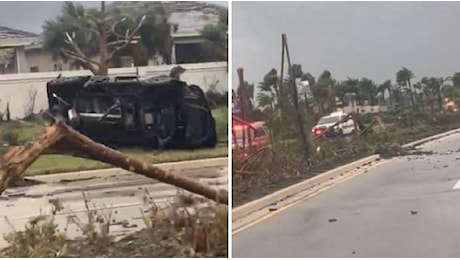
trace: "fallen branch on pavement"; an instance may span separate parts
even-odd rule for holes
[[[219,191],[212,188],[197,181],[180,175],[165,171],[148,163],[144,163],[129,157],[118,151],[97,143],[68,126],[62,122],[57,122],[54,125],[47,127],[45,133],[36,141],[24,147],[14,147],[3,154],[0,166],[0,195],[8,187],[12,180],[22,177],[27,168],[43,154],[48,150],[59,153],[97,160],[135,173],[140,174],[203,196],[209,199],[226,204],[228,203],[228,196],[227,191]]]

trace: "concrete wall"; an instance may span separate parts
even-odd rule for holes
[[[374,113],[387,112],[388,110],[389,109],[385,106],[356,106],[355,109],[359,110],[360,115],[361,114]],[[351,106],[346,106],[348,107],[344,107],[343,110],[346,113],[350,113],[352,110]]]
[[[23,118],[25,111],[25,107],[29,100],[29,90],[36,90],[37,94],[35,112],[39,112],[42,109],[47,109],[46,84],[48,81],[56,77],[61,73],[65,76],[92,75],[89,71],[82,70],[78,71],[70,71],[18,74],[0,75],[0,111],[5,111],[7,101],[10,100],[10,110],[12,119]],[[187,70],[181,77],[181,80],[185,81],[189,84],[194,84],[200,86],[205,92],[214,83],[218,81],[216,89],[222,92],[227,91],[228,87],[228,74],[227,63],[222,62],[216,63],[208,63],[188,64],[180,65]],[[160,66],[139,67],[138,72],[140,76],[149,76],[169,74],[169,72],[174,65]],[[115,68],[109,70],[109,75],[136,75],[136,68]]]

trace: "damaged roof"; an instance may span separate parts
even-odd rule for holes
[[[37,37],[38,35],[34,33],[24,31],[7,27],[3,26],[0,26],[0,39],[19,38],[30,38]]]
[[[217,24],[219,21],[219,14],[221,10],[224,10],[228,8],[206,2],[192,1],[152,1],[148,2],[142,1],[117,1],[110,4],[111,8],[126,9],[142,9],[160,7],[164,9],[165,13],[169,18],[167,23],[177,25],[178,30],[172,34],[173,37],[184,36],[197,36],[201,35],[200,31],[208,24]]]
[[[3,26],[0,26],[0,48],[4,48],[20,46],[28,45],[37,40],[38,35],[34,33],[24,31]]]
[[[219,15],[214,13],[208,12],[204,10],[195,10],[197,11],[177,12],[172,13],[168,21],[171,24],[178,24],[178,30],[172,34],[173,37],[182,36],[192,36],[201,35],[201,31],[206,25],[211,24],[217,24],[219,21]]]

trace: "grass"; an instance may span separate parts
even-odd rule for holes
[[[223,157],[228,156],[227,140],[228,140],[227,130],[228,122],[228,107],[220,107],[212,111],[214,117],[216,122],[216,129],[219,142],[216,148],[210,149],[184,150],[150,151],[139,149],[120,149],[121,152],[138,160],[153,163],[173,162],[199,159]],[[58,173],[76,171],[101,169],[106,168],[110,168],[111,166],[97,161],[62,155],[43,155],[27,169],[26,175],[34,175]],[[30,123],[8,122],[0,122],[0,138],[5,142],[13,144],[20,144],[25,142],[31,140],[38,135],[44,130],[44,126]],[[7,138],[15,140],[6,140],[4,133],[9,133],[10,137],[13,132],[13,137]]]
[[[186,150],[171,150],[158,152],[154,151],[153,152],[137,149],[124,149],[120,151],[129,156],[135,159],[146,162],[154,163],[173,162],[191,160],[210,158],[224,157],[228,155],[228,149],[226,144],[219,144],[216,148],[212,149]],[[33,175],[59,173],[65,172],[109,168],[113,166],[111,166],[97,161],[62,155],[43,155],[26,170],[26,175]]]
[[[221,107],[213,110],[212,113],[216,123],[216,130],[219,142],[227,142],[228,140],[228,107]]]

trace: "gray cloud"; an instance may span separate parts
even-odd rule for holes
[[[287,33],[292,62],[302,64],[303,70],[318,76],[324,69],[328,69],[336,79],[346,79],[346,77],[367,77],[379,82],[389,79],[394,80],[396,71],[404,66],[412,70],[416,76],[446,76],[460,70],[459,58],[460,50],[460,33],[458,33],[460,2],[232,2],[232,34],[233,82],[236,82],[236,67],[244,67],[246,80],[257,83],[270,68],[280,68],[280,57],[281,33]]]
[[[52,19],[59,15],[63,2],[59,1],[52,2],[50,1],[24,1],[22,2],[6,1],[0,3],[0,25],[36,33],[41,33],[44,22],[49,19]],[[82,1],[77,3],[79,3],[86,7],[96,7],[100,6],[100,2],[96,1],[91,2],[89,1]]]

